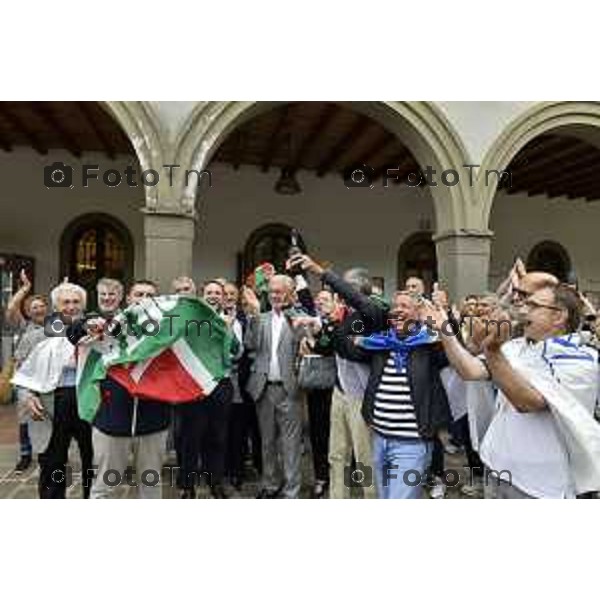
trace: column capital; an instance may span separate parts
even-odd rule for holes
[[[447,230],[437,233],[432,236],[432,240],[435,242],[442,241],[454,238],[467,238],[492,239],[494,234],[491,230],[471,229],[462,228],[458,230]]]

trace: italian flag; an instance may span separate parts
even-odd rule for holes
[[[161,296],[154,298],[148,298],[128,308],[113,319],[100,340],[78,345],[77,391],[79,416],[90,423],[94,418],[101,401],[100,382],[107,377],[114,379],[136,397],[174,403],[185,402],[208,396],[229,370],[233,338],[222,318],[201,299],[177,296]]]

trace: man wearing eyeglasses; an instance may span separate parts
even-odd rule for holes
[[[510,301],[514,305],[518,306],[522,305],[524,301],[537,291],[547,286],[556,286],[559,282],[555,276],[549,273],[543,272],[531,272],[524,275],[511,289]]]
[[[581,316],[581,304],[575,292],[565,286],[545,285],[516,302],[516,314],[523,328],[523,336],[511,340],[510,327],[491,327],[482,343],[483,354],[478,357],[472,355],[453,337],[440,335],[449,360],[464,380],[490,380],[497,390],[497,396],[487,395],[496,405],[491,420],[480,441],[480,455],[488,470],[485,493],[490,498],[573,498],[576,494],[596,490],[600,484],[600,456],[597,449],[600,442],[600,429],[592,417],[598,390],[598,366],[596,350],[582,344],[577,333]],[[441,315],[439,308],[430,313],[434,322],[439,322]]]

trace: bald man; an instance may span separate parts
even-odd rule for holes
[[[513,321],[515,330],[512,337],[518,337],[522,335],[523,320],[528,312],[525,309],[525,304],[528,298],[536,292],[548,286],[554,286],[558,285],[559,281],[555,276],[549,273],[538,271],[527,273],[519,279],[517,284],[512,287],[509,299],[510,304],[508,310]]]

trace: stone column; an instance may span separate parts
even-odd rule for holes
[[[192,216],[178,212],[155,212],[145,211],[144,218],[145,252],[145,270],[147,278],[157,282],[160,286],[161,292],[168,294],[171,282],[176,276],[185,275],[192,276],[192,256],[195,231],[195,221]]]
[[[438,275],[441,285],[448,290],[453,300],[457,300],[471,293],[480,293],[488,290],[488,284],[491,242],[493,235],[491,231],[469,230],[462,229],[457,231],[449,231],[436,234],[433,238],[436,244],[436,250],[438,266]]]

